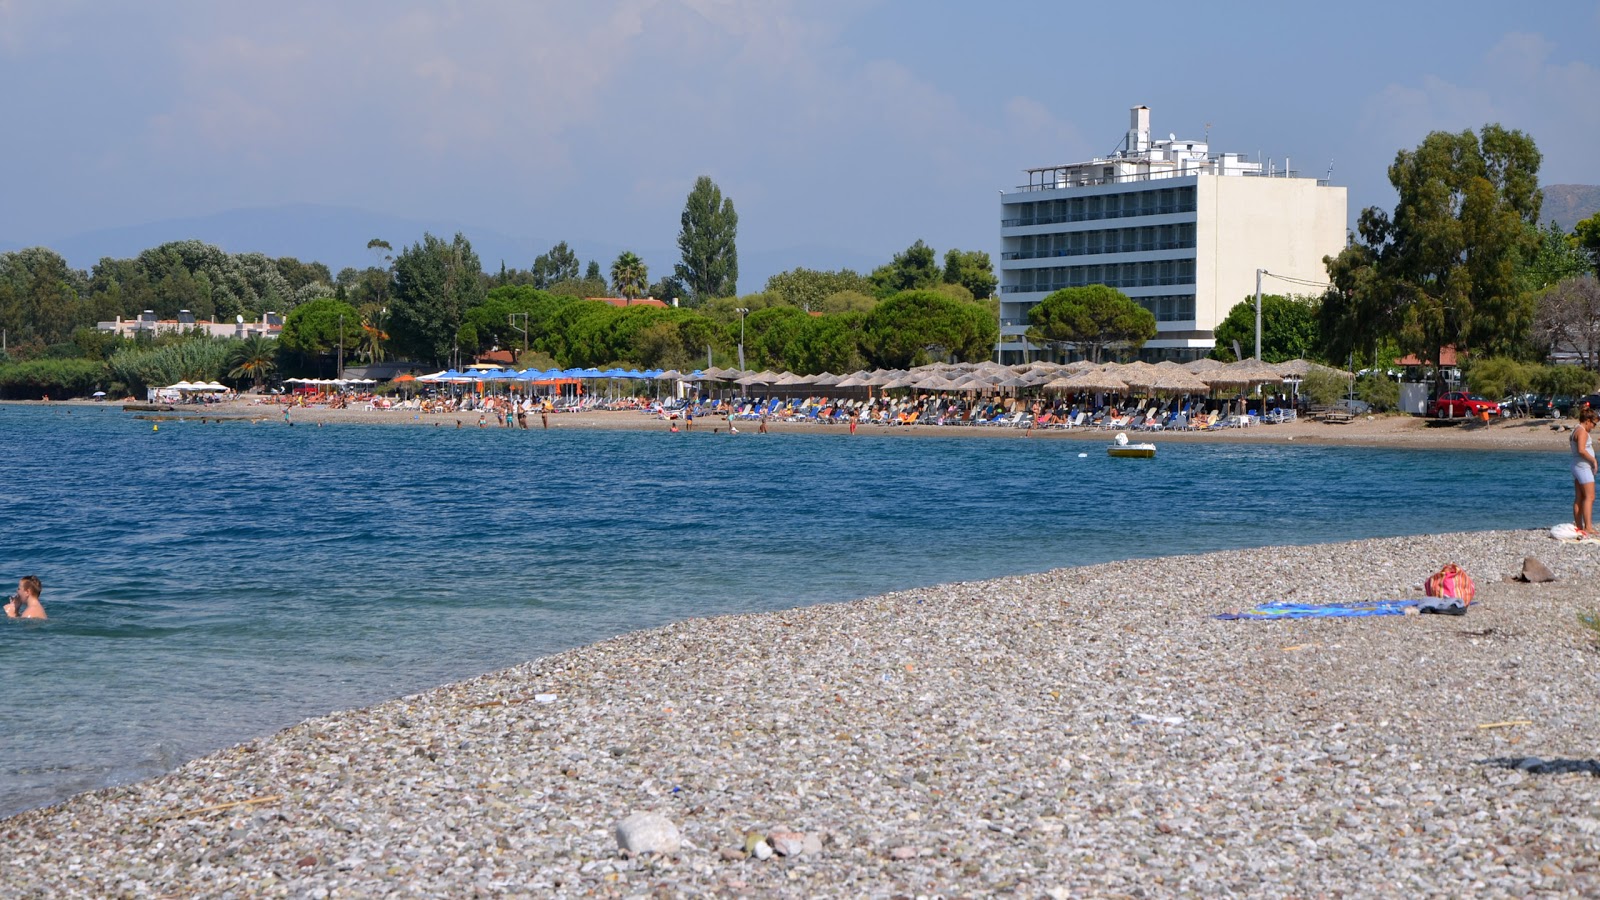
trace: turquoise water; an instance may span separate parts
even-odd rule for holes
[[[692,616],[786,608],[916,586],[1139,556],[1437,531],[1545,526],[1569,516],[1569,486],[1561,454],[1461,453],[1167,443],[1156,462],[1107,459],[1099,446],[1075,441],[847,438],[842,430],[770,436],[563,429],[526,431],[392,427],[162,423],[160,430],[115,409],[0,406],[3,479],[0,579],[38,573],[51,619],[46,623],[0,622],[0,815],[57,800],[80,790],[154,774],[195,756],[327,711],[374,702],[632,630]]]

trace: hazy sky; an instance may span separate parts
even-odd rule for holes
[[[998,248],[997,190],[1019,184],[1025,167],[1081,160],[1118,147],[1131,105],[1150,105],[1155,133],[1212,138],[1213,149],[1292,159],[1295,168],[1350,187],[1351,210],[1393,202],[1383,169],[1431,129],[1461,130],[1494,121],[1531,132],[1544,154],[1543,181],[1600,183],[1600,2],[1296,3],[844,2],[840,0],[634,0],[578,2],[296,2],[0,0],[0,151],[6,182],[0,206],[0,240],[36,244],[79,232],[246,207],[315,202],[428,220],[447,219],[534,238],[645,248],[672,248],[685,195],[697,175],[709,174],[736,202],[742,252],[795,248],[794,264],[829,265],[832,250],[885,257],[921,237],[936,247]],[[654,275],[674,260],[650,259]],[[759,289],[747,271],[740,290]]]

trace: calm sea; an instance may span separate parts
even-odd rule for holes
[[[0,816],[84,790],[159,773],[187,759],[331,710],[367,704],[633,630],[692,616],[785,608],[917,586],[1140,556],[1438,531],[1546,526],[1569,516],[1569,490],[1562,455],[1166,444],[1155,462],[1107,459],[1098,444],[1051,440],[885,439],[831,432],[771,436],[588,430],[529,431],[185,422],[149,423],[114,409],[1,406],[0,579],[35,573],[44,580],[48,623],[0,622]]]

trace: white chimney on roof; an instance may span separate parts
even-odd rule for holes
[[[1148,107],[1142,105],[1131,108],[1130,113],[1130,127],[1126,140],[1126,148],[1129,155],[1146,153],[1150,147],[1150,112]]]

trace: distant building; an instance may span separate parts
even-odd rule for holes
[[[157,319],[153,311],[147,309],[139,316],[128,320],[118,316],[114,321],[97,323],[97,331],[115,334],[124,337],[134,337],[142,333],[151,335],[200,331],[219,338],[243,338],[260,335],[276,339],[281,333],[283,321],[280,315],[274,312],[267,312],[258,321],[238,320],[234,322],[218,322],[199,320],[188,310],[180,310],[177,319]]]
[[[587,300],[603,302],[616,307],[645,306],[664,308],[677,305],[675,301],[671,304],[652,297],[634,299],[615,297],[588,297]]]
[[[1211,154],[1207,142],[1176,139],[1151,141],[1149,108],[1133,107],[1123,148],[1113,157],[1026,170],[1030,183],[1001,194],[1000,349],[1004,362],[1020,362],[1040,350],[1025,340],[1028,309],[1057,289],[1103,283],[1121,291],[1156,315],[1159,335],[1143,347],[1142,358],[1187,360],[1206,355],[1215,345],[1213,330],[1233,306],[1255,292],[1257,269],[1312,283],[1297,290],[1292,282],[1268,280],[1263,292],[1315,294],[1327,277],[1322,257],[1338,254],[1346,244],[1346,189],[1312,178],[1301,178],[1285,164],[1280,172],[1235,153]]]

